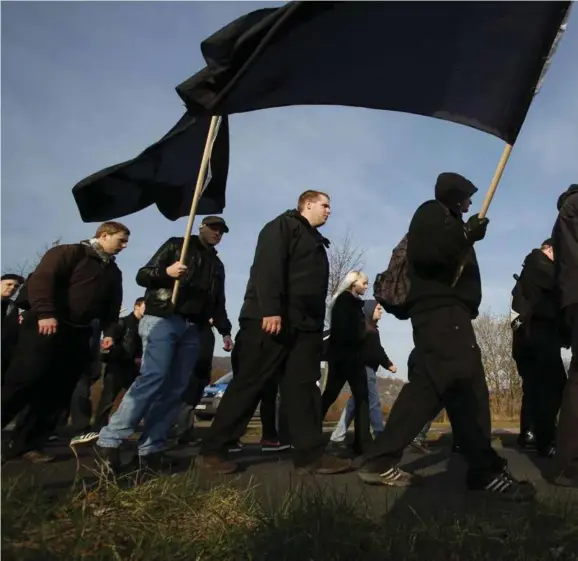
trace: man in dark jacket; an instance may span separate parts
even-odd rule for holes
[[[555,258],[551,239],[543,241],[540,249],[535,249],[525,258],[523,268],[513,292],[512,311],[519,314],[513,321],[513,339],[512,354],[523,382],[523,400],[524,414],[528,419],[522,424],[519,444],[524,447],[526,440],[526,425],[532,427],[538,454],[542,457],[553,456],[557,414],[560,408],[562,394],[566,381],[566,374],[561,355],[562,339],[561,341],[559,304],[555,287]]]
[[[300,472],[335,473],[349,469],[350,462],[324,455],[320,395],[317,383],[320,376],[320,363],[329,269],[326,248],[329,242],[318,231],[330,215],[329,197],[321,192],[307,191],[299,197],[297,210],[289,210],[268,223],[260,232],[240,317],[240,330],[237,336],[238,352],[238,368],[221,402],[210,431],[201,448],[200,466],[221,473],[233,473],[238,465],[225,459],[227,444],[238,441],[254,413],[262,391],[270,379],[281,374],[281,399],[287,411],[290,436],[294,449],[294,461]]]
[[[184,238],[171,238],[164,243],[147,264],[138,271],[136,279],[140,286],[146,287],[145,298],[146,312],[139,325],[143,348],[143,358],[139,375],[125,394],[119,407],[99,433],[97,450],[103,460],[113,472],[121,468],[119,450],[121,444],[137,430],[140,421],[144,418],[144,430],[139,441],[138,454],[141,468],[156,470],[169,467],[171,462],[164,454],[169,430],[175,422],[182,404],[182,397],[199,355],[199,331],[212,317],[216,328],[222,334],[226,350],[232,349],[231,328],[225,305],[225,270],[215,248],[229,229],[222,218],[214,216],[203,219],[198,236],[192,236],[184,265],[179,262]],[[171,299],[176,278],[180,280],[180,289],[175,305]]]
[[[16,274],[4,274],[1,278],[1,296],[2,316],[1,325],[2,329],[1,338],[1,369],[2,383],[17,344],[19,325],[19,310],[13,298],[18,291],[20,287],[24,282],[24,278]]]
[[[104,336],[102,348],[111,348],[122,299],[122,275],[115,261],[115,256],[126,247],[130,233],[127,227],[117,222],[107,222],[98,227],[93,239],[77,244],[65,244],[54,247],[47,251],[25,285],[29,308],[20,327],[18,345],[8,371],[2,391],[2,425],[3,429],[22,409],[28,406],[24,418],[20,420],[19,429],[13,433],[9,456],[22,456],[35,463],[53,459],[38,449],[53,432],[60,412],[68,407],[73,391],[91,356],[89,344],[92,334],[92,321],[99,320]]]
[[[559,214],[553,230],[553,237],[556,272],[556,286],[559,293],[561,311],[563,315],[568,341],[572,354],[572,358],[561,406],[552,479],[554,483],[563,486],[578,487],[578,308],[578,184],[574,184],[559,197],[558,204]]]
[[[415,346],[415,361],[411,379],[403,388],[394,404],[384,430],[374,443],[359,474],[365,483],[407,487],[416,481],[416,477],[401,470],[398,466],[404,450],[442,406],[448,411],[455,437],[468,464],[467,485],[471,489],[497,493],[503,498],[524,499],[534,495],[533,486],[516,482],[509,473],[505,462],[492,448],[483,419],[489,419],[489,397],[480,351],[471,322],[477,316],[481,298],[481,284],[474,244],[485,237],[488,220],[474,215],[464,224],[461,215],[469,210],[472,195],[478,190],[470,181],[456,173],[443,173],[436,179],[435,200],[427,201],[418,208],[411,221],[408,233],[407,258],[410,288],[407,296]],[[462,262],[464,266],[458,279],[456,274]]]
[[[104,370],[102,390],[95,414],[93,429],[72,438],[70,442],[71,447],[82,444],[95,439],[100,431],[107,423],[115,401],[120,392],[128,389],[138,374],[142,355],[142,343],[138,331],[139,323],[145,312],[144,297],[136,298],[132,313],[119,319],[117,331],[115,335],[115,344],[113,348],[100,354],[100,358],[98,362],[99,370],[102,361],[104,365]],[[91,388],[87,383],[87,390]]]

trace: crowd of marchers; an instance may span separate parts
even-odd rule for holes
[[[221,474],[233,474],[239,467],[231,455],[242,448],[241,439],[259,404],[263,427],[262,450],[291,453],[297,474],[333,475],[355,470],[366,484],[397,487],[418,484],[422,478],[401,468],[403,450],[412,445],[426,452],[424,439],[432,420],[445,408],[451,424],[454,447],[467,464],[466,488],[512,500],[530,500],[535,494],[534,484],[516,478],[492,445],[489,394],[481,355],[472,324],[478,315],[483,293],[475,247],[484,239],[489,221],[475,214],[465,219],[478,188],[458,173],[442,173],[436,180],[434,198],[421,204],[411,219],[407,234],[395,249],[388,268],[374,283],[374,299],[365,299],[370,280],[362,271],[350,271],[326,307],[329,276],[328,241],[320,231],[331,215],[330,195],[316,190],[301,193],[296,206],[268,222],[259,233],[235,336],[226,310],[225,268],[215,249],[229,229],[223,217],[206,216],[181,260],[184,238],[170,237],[137,272],[136,283],[146,290],[130,314],[119,319],[123,295],[122,275],[114,257],[128,246],[130,231],[121,222],[105,222],[88,241],[51,247],[27,279],[11,274],[2,276],[2,428],[16,424],[3,441],[2,460],[51,461],[44,445],[70,417],[75,431],[70,446],[93,445],[96,459],[112,477],[133,470],[164,471],[173,465],[168,443],[176,437],[182,445],[193,444],[192,415],[210,378],[216,328],[231,359],[233,375],[195,460],[200,469]],[[553,485],[578,486],[578,185],[571,185],[557,200],[558,215],[550,236],[527,256],[512,292],[513,356],[524,384],[519,445],[551,460],[546,476]],[[380,366],[395,373],[396,367],[381,345],[378,323],[385,311],[412,322],[414,347],[408,358],[408,379],[383,423],[376,374]],[[323,432],[323,419],[347,382],[352,395],[328,444]],[[89,393],[91,384],[101,375],[98,364],[104,363],[103,390],[93,419]],[[121,462],[121,446],[138,432],[138,455],[128,463]],[[342,453],[348,424],[354,420],[353,459]],[[320,390],[320,361],[328,361],[328,379]],[[560,349],[572,350],[569,373],[565,372]],[[179,289],[175,300],[172,293],[178,279]],[[125,391],[116,410],[112,404]],[[323,332],[328,313],[329,334]]]

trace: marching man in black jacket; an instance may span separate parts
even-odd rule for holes
[[[572,358],[568,374],[568,380],[564,391],[560,413],[552,481],[558,485],[578,488],[578,315],[578,184],[574,184],[558,198],[558,205],[559,214],[553,230],[553,238],[556,273],[556,285],[560,299],[560,306],[568,336],[568,341],[572,354]]]
[[[144,417],[144,429],[139,441],[138,452],[141,467],[156,470],[171,466],[164,454],[168,434],[177,417],[182,404],[182,396],[199,355],[199,331],[212,317],[215,326],[223,337],[225,350],[232,350],[231,329],[225,306],[225,269],[214,248],[229,229],[221,217],[206,217],[202,222],[198,236],[192,237],[184,266],[179,263],[181,249],[184,242],[184,238],[171,238],[164,243],[146,265],[138,271],[136,279],[140,286],[146,287],[145,298],[146,311],[138,326],[144,348],[140,374],[125,394],[119,407],[98,436],[97,449],[101,457],[113,471],[120,469],[119,448],[122,442],[130,437]],[[170,302],[176,278],[182,281],[176,304]]]
[[[237,441],[242,435],[257,406],[261,392],[268,380],[280,374],[281,399],[288,413],[288,427],[294,451],[294,462],[299,472],[336,473],[349,469],[351,462],[324,455],[324,441],[322,433],[321,398],[317,382],[320,376],[322,340],[329,270],[326,248],[329,242],[319,233],[318,228],[325,224],[330,214],[329,196],[317,191],[307,191],[299,197],[297,210],[289,210],[265,225],[260,233],[240,315],[240,330],[237,336],[238,369],[222,400],[208,436],[201,447],[200,466],[219,473],[233,473],[238,466],[225,458],[228,443]]]
[[[561,405],[562,395],[566,381],[566,374],[561,355],[562,342],[561,337],[559,303],[555,288],[555,257],[552,246],[552,239],[543,241],[540,249],[534,249],[525,259],[522,271],[513,294],[512,309],[519,314],[514,320],[512,355],[523,383],[523,396],[519,445],[524,448],[527,441],[527,431],[531,427],[535,435],[536,448],[539,456],[548,457],[554,455],[554,446],[557,416]]]
[[[470,489],[495,493],[504,498],[529,499],[536,493],[531,485],[515,481],[508,472],[506,462],[492,449],[490,437],[484,428],[482,420],[489,417],[489,397],[481,355],[471,321],[477,317],[481,298],[481,282],[474,244],[485,237],[488,220],[474,215],[464,224],[462,214],[468,211],[477,188],[465,178],[455,173],[442,173],[437,180],[434,200],[427,201],[418,208],[411,221],[408,233],[407,259],[410,288],[407,296],[415,346],[415,362],[412,378],[403,388],[394,404],[384,430],[374,443],[359,474],[364,483],[407,487],[418,479],[398,467],[403,452],[442,405],[447,409],[452,425],[452,430],[468,464],[467,484]],[[466,263],[455,287],[453,282],[462,261]]]
[[[144,297],[136,298],[132,313],[119,319],[117,332],[115,336],[115,346],[107,352],[100,354],[105,365],[102,390],[96,411],[93,430],[72,438],[70,443],[72,447],[91,441],[98,437],[98,433],[107,423],[115,401],[121,390],[127,390],[138,375],[142,356],[142,342],[138,331],[140,321],[145,313],[145,306]]]

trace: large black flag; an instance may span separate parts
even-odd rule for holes
[[[523,123],[548,55],[570,3],[542,1],[446,2],[307,2],[291,2],[281,8],[259,10],[239,18],[204,41],[201,46],[207,67],[177,87],[177,92],[190,110],[231,114],[267,108],[294,105],[346,105],[406,112],[452,121],[484,131],[513,144]]]
[[[206,116],[194,117],[186,113],[162,139],[150,146],[134,159],[109,167],[82,180],[73,189],[73,194],[83,222],[92,222],[110,220],[134,213],[154,204],[167,219],[174,220],[189,214],[190,208],[211,119]],[[229,162],[229,141],[228,120],[226,116],[221,119],[214,144],[203,192],[197,208],[197,214],[220,214],[225,206],[225,193]]]

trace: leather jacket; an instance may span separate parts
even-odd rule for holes
[[[225,284],[225,269],[214,248],[207,248],[200,243],[198,236],[192,236],[185,262],[188,271],[181,278],[179,293],[176,304],[172,304],[171,300],[175,279],[169,276],[166,271],[167,267],[179,260],[184,237],[170,237],[157,251],[148,263],[138,271],[136,278],[137,284],[146,288],[145,297],[146,314],[162,317],[178,314],[202,325],[212,318],[214,325],[222,336],[231,334],[231,324],[226,313]]]

